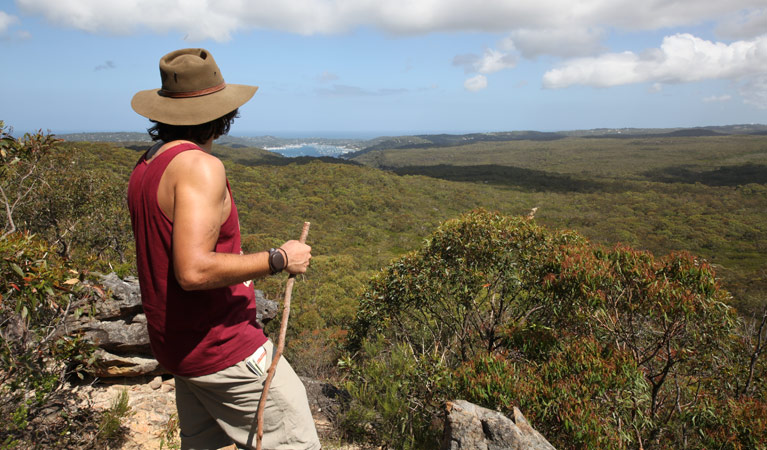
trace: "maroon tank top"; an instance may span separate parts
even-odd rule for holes
[[[227,287],[197,291],[184,291],[175,278],[171,251],[173,223],[162,211],[157,200],[159,182],[165,170],[174,157],[185,150],[202,150],[194,144],[184,143],[168,149],[149,162],[142,156],[132,172],[128,189],[128,202],[136,245],[137,266],[143,305],[152,350],[159,363],[171,373],[184,376],[200,376],[216,372],[237,363],[251,354],[267,340],[256,321],[256,308],[254,291],[252,285],[243,283]],[[241,246],[238,215],[230,190],[231,213],[221,227],[215,252],[241,254]]]

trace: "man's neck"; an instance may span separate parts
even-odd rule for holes
[[[210,138],[207,142],[198,144],[199,147],[205,152],[210,154],[212,151],[213,138]]]

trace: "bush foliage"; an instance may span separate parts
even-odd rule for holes
[[[70,192],[52,193],[58,189],[51,187],[53,165],[50,158],[56,142],[52,137],[34,134],[15,141],[0,123],[2,130],[2,165],[0,169],[0,195],[6,214],[5,230],[0,240],[0,448],[84,448],[119,441],[121,435],[118,417],[125,411],[106,411],[111,414],[107,430],[99,425],[101,418],[98,412],[79,406],[79,402],[66,383],[69,378],[84,375],[93,361],[93,349],[77,335],[68,335],[65,331],[65,320],[71,315],[84,313],[69,307],[77,300],[97,301],[104,293],[84,283],[85,275],[68,257],[67,246],[62,247],[62,239],[72,239],[66,233],[43,226],[40,235],[32,234],[28,229],[34,221],[44,216],[72,224],[74,210],[29,212],[32,205],[45,200],[48,195],[79,195],[79,187],[69,186]]]
[[[569,231],[548,231],[526,218],[509,217],[479,210],[443,224],[420,249],[408,254],[381,271],[364,294],[348,345],[357,356],[344,361],[350,368],[353,415],[368,418],[377,437],[388,429],[412,432],[411,439],[396,445],[405,448],[427,435],[435,445],[438,436],[429,424],[444,400],[462,398],[509,413],[518,405],[534,425],[558,448],[756,448],[767,440],[767,426],[753,414],[765,408],[764,384],[745,390],[750,352],[738,332],[742,325],[727,301],[729,294],[721,288],[710,265],[688,254],[676,253],[661,258],[620,245],[605,249]],[[402,389],[409,379],[423,383],[423,389]],[[409,415],[384,413],[394,406]],[[390,422],[408,417],[406,425]],[[423,366],[431,368],[424,382]],[[763,365],[755,379],[764,379]]]

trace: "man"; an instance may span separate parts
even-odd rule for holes
[[[133,110],[155,123],[149,131],[156,144],[141,157],[130,178],[128,200],[136,245],[138,273],[151,346],[158,361],[175,376],[182,449],[214,449],[234,444],[241,448],[255,447],[255,416],[266,372],[273,356],[273,346],[256,322],[255,296],[250,280],[283,271],[293,274],[305,272],[311,258],[311,247],[296,241],[288,241],[278,249],[252,254],[242,254],[237,211],[221,161],[210,154],[213,140],[227,133],[239,107],[252,98],[258,87],[226,83],[210,52],[202,49],[183,49],[166,54],[160,61],[162,88],[138,92],[132,99]],[[265,407],[263,445],[265,449],[316,449],[320,447],[303,385],[283,357],[278,364]]]

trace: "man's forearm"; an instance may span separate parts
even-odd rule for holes
[[[186,290],[202,290],[229,286],[270,275],[271,271],[268,260],[269,252],[262,252],[251,254],[235,254],[210,252],[190,264],[176,265],[175,275],[181,287]]]

